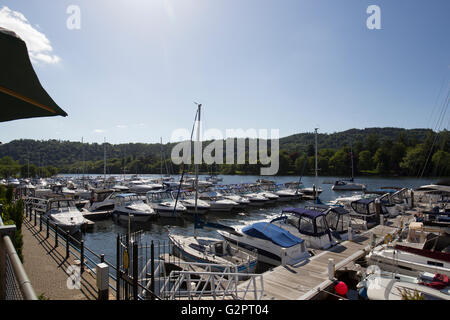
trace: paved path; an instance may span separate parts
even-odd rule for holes
[[[42,295],[51,300],[95,300],[97,295],[95,284],[95,278],[88,272],[83,273],[80,289],[68,289],[67,282],[69,278],[70,274],[65,272],[68,267],[75,264],[72,256],[66,260],[64,245],[60,244],[55,250],[54,245],[54,237],[45,240],[46,232],[39,232],[39,224],[35,227],[33,222],[25,218],[22,226],[24,267],[37,296]]]

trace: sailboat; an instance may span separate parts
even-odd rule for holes
[[[337,180],[332,187],[332,190],[337,191],[362,191],[366,189],[366,185],[362,184],[355,183],[354,180],[354,172],[353,157],[352,146],[351,149],[351,161],[352,175],[350,179],[344,180],[346,179]]]
[[[219,224],[206,223],[198,219],[198,164],[195,164],[195,179],[194,183],[195,187],[194,236],[189,236],[174,234],[171,231],[168,236],[172,244],[174,254],[189,262],[196,262],[207,263],[217,265],[217,267],[212,267],[213,270],[219,271],[223,271],[224,266],[229,266],[236,267],[239,273],[254,273],[257,261],[257,257],[255,253],[246,251],[234,244],[227,241],[208,237],[197,237],[197,229],[207,226],[215,228],[228,228]],[[197,142],[200,142],[200,132],[201,104],[197,104],[198,106],[196,117],[197,125]]]

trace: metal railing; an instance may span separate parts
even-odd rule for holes
[[[15,236],[16,226],[4,226],[3,222],[0,215],[0,300],[36,300],[38,299],[36,295],[20,259],[11,240],[11,236]],[[1,205],[0,207],[0,214],[1,212]]]

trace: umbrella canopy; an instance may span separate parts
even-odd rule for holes
[[[42,87],[31,63],[25,42],[21,39],[13,32],[4,28],[0,28],[0,110],[0,122],[20,119],[61,115],[67,117],[67,113],[59,107]]]

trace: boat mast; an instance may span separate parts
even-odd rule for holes
[[[104,187],[106,190],[106,138],[104,138]]]
[[[161,182],[162,184],[163,178],[162,166],[163,158],[163,154],[162,141],[162,137],[160,137],[160,144],[161,146],[160,151],[161,149],[160,153],[161,151],[160,160],[160,168]]]
[[[197,205],[198,199],[198,163],[195,163],[195,219],[197,219],[198,213]],[[197,144],[199,143],[200,139],[200,133],[201,113],[201,104],[197,104],[198,106],[198,113],[197,132],[197,136],[196,140]],[[194,236],[196,237],[197,235],[197,231],[195,227],[195,222],[194,225]],[[195,155],[194,157],[194,162],[195,160]]]
[[[316,201],[317,197],[318,179],[318,162],[317,145],[317,132],[318,128],[315,128],[315,182],[314,187],[315,185],[314,192],[314,198]]]

